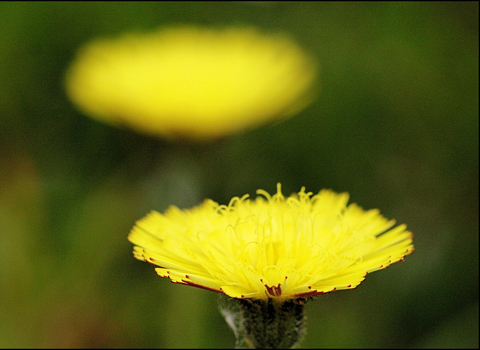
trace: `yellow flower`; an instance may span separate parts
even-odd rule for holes
[[[216,29],[187,26],[161,29],[151,33],[141,34],[127,34],[116,39],[97,39],[82,48],[66,74],[67,95],[86,114],[108,123],[130,126],[140,132],[172,138],[206,140],[227,135],[274,120],[293,115],[311,102],[312,94],[311,88],[316,76],[316,65],[293,40],[284,35],[271,35],[263,34],[252,28],[242,28]]]
[[[317,295],[337,290],[356,288],[368,273],[388,267],[392,263],[403,261],[404,257],[413,252],[412,235],[403,224],[392,228],[395,222],[384,218],[377,209],[365,211],[355,204],[346,205],[350,196],[346,193],[338,194],[325,189],[313,196],[302,188],[299,193],[286,198],[282,195],[279,183],[274,197],[262,190],[256,192],[262,195],[251,201],[246,196],[233,198],[228,206],[218,204],[211,200],[189,210],[182,210],[172,206],[163,215],[154,211],[136,223],[128,238],[134,245],[134,258],[159,266],[155,269],[160,277],[169,277],[172,282],[204,288],[225,294],[233,298],[265,299],[272,298],[280,301]]]

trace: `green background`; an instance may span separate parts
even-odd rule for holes
[[[273,194],[279,181],[285,194],[299,191],[302,186],[315,193],[324,188],[349,192],[352,200],[366,209],[379,208],[385,216],[407,224],[414,235],[415,253],[402,262],[370,275],[356,290],[329,293],[307,305],[307,335],[303,347],[373,347],[386,348],[478,347],[478,226],[478,77],[478,2],[307,2],[117,3],[1,2],[0,15],[0,347],[234,347],[234,336],[216,308],[216,293],[179,285],[157,277],[152,266],[135,260],[127,236],[134,223],[153,209],[163,211],[171,204],[187,209],[207,197],[226,205],[232,196],[254,195],[259,187]],[[79,47],[92,38],[180,23],[215,26],[249,24],[265,30],[288,32],[320,62],[319,93],[314,103],[293,118],[202,146],[172,143],[99,123],[79,113],[64,94],[63,75]]]

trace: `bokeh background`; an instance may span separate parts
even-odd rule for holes
[[[478,348],[478,277],[479,249],[478,190],[479,108],[478,2],[264,2],[138,3],[0,2],[0,347],[73,347],[232,348],[236,339],[216,308],[216,293],[174,284],[157,276],[152,266],[135,260],[127,236],[135,221],[153,209],[162,211],[172,204],[187,209],[208,197],[226,205],[231,197],[248,193],[254,197],[258,187],[273,193],[279,181],[285,194],[299,191],[302,186],[315,193],[324,188],[349,192],[352,200],[367,209],[379,208],[385,216],[407,224],[414,234],[415,253],[400,263],[370,275],[356,290],[329,293],[306,305],[308,331],[302,347],[447,348]],[[315,102],[293,118],[202,146],[168,142],[99,123],[79,113],[64,95],[63,75],[79,46],[98,36],[113,36],[128,30],[146,30],[173,24],[230,25],[253,25],[267,31],[286,31],[320,62],[319,91]]]

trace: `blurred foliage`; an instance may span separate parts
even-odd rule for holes
[[[352,200],[367,209],[378,207],[385,216],[407,224],[414,234],[416,252],[402,263],[370,275],[355,291],[332,292],[306,306],[308,321],[304,347],[479,348],[478,338],[478,148],[478,76],[478,2],[172,2],[1,2],[0,7],[0,293],[0,347],[193,347],[232,348],[236,339],[217,309],[215,293],[173,284],[156,276],[154,269],[132,258],[132,245],[125,239],[134,222],[152,209],[162,211],[172,204],[186,209],[207,197],[226,204],[231,197],[264,189],[272,194],[280,181],[285,195],[305,187],[314,193],[323,188],[349,192]],[[90,39],[134,29],[148,29],[176,23],[213,25],[246,24],[290,33],[303,47],[317,57],[321,65],[320,90],[316,103],[291,119],[207,145],[175,144],[98,123],[80,114],[65,97],[63,75],[79,46]]]

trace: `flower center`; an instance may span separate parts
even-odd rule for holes
[[[279,282],[277,286],[273,286],[269,287],[269,286],[265,284],[265,287],[269,295],[274,296],[276,297],[281,295],[282,293],[281,286]]]

